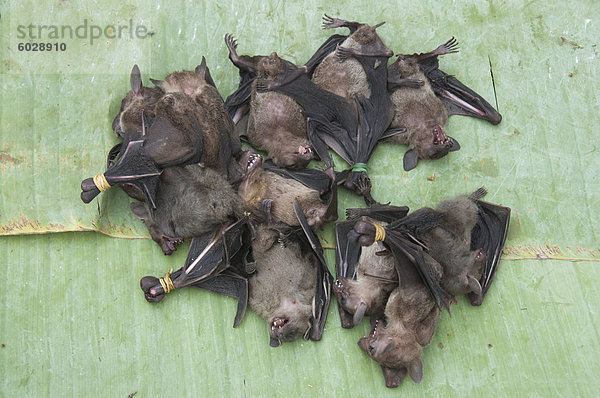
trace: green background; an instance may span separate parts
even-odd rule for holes
[[[600,2],[451,1],[447,2],[272,1],[268,2],[116,1],[102,2],[56,1],[42,5],[32,1],[4,1],[0,7],[0,261],[0,396],[139,396],[372,396],[391,395],[596,396],[600,390],[599,327],[599,220],[600,200],[598,143]],[[193,289],[175,292],[157,306],[146,302],[137,284],[143,275],[161,275],[184,264],[187,246],[183,244],[173,256],[165,257],[138,220],[128,212],[128,198],[118,190],[108,190],[87,206],[79,198],[81,180],[104,170],[106,152],[117,142],[110,125],[128,88],[132,64],[138,63],[145,85],[175,70],[193,69],[204,55],[222,96],[230,95],[238,83],[237,71],[229,61],[222,36],[232,32],[239,41],[239,54],[277,54],[301,65],[332,32],[319,29],[323,14],[369,23],[388,22],[377,31],[394,53],[425,52],[456,36],[462,51],[440,58],[441,67],[494,103],[489,64],[493,67],[499,109],[505,119],[497,126],[465,117],[451,117],[446,131],[460,142],[462,149],[438,161],[423,162],[408,174],[402,168],[403,147],[381,144],[369,164],[374,198],[417,209],[453,195],[471,192],[483,185],[489,189],[487,200],[513,208],[504,255],[494,283],[482,307],[471,307],[463,297],[442,318],[433,342],[424,351],[425,375],[420,385],[408,379],[396,390],[386,389],[379,366],[364,355],[355,342],[370,330],[366,322],[353,330],[341,329],[335,302],[332,306],[322,342],[300,341],[274,349],[268,346],[267,324],[251,312],[237,329],[232,328],[236,300]],[[127,29],[121,38],[74,38],[37,39],[37,26],[130,25],[153,32],[145,38],[130,37]],[[20,42],[66,43],[66,52],[30,52],[17,50]],[[329,265],[333,267],[333,239],[330,226],[321,234]],[[363,205],[360,199],[341,192],[340,209]],[[36,38],[18,36],[30,23]]]

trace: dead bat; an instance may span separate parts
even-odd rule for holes
[[[112,126],[116,135],[124,138],[127,136],[134,136],[129,138],[140,137],[142,130],[142,115],[144,112],[151,114],[157,101],[162,97],[163,93],[160,89],[143,86],[140,71],[138,66],[134,64],[130,76],[130,83],[131,89],[122,100],[119,112],[113,121]]]
[[[130,76],[130,83],[131,89],[122,100],[119,112],[113,121],[112,127],[116,135],[123,138],[127,141],[134,139],[138,139],[142,133],[142,116],[145,112],[149,115],[153,115],[154,106],[163,94],[161,89],[143,86],[140,71],[138,66],[134,64]],[[129,183],[117,183],[129,196],[137,200],[144,201],[144,193],[137,185]],[[119,143],[110,150],[108,156],[108,168],[115,164],[123,143]]]
[[[416,259],[419,271],[439,307],[449,308],[448,304],[454,295],[468,293],[472,305],[480,305],[493,280],[508,230],[510,214],[510,208],[489,203],[479,200],[487,193],[483,187],[469,195],[465,195],[441,202],[435,209],[422,208],[384,227],[385,232],[384,243],[396,257],[403,255]],[[373,224],[358,222],[353,229],[359,234],[358,242],[362,245],[370,244],[374,240],[376,228]],[[423,258],[424,250],[443,267],[443,278],[437,278]]]
[[[327,167],[334,165],[326,148],[331,148],[353,167],[353,171],[338,175],[337,180],[348,188],[364,196],[368,204],[374,202],[370,196],[370,182],[366,174],[366,164],[376,143],[391,121],[392,109],[387,90],[387,70],[384,66],[392,52],[388,49],[381,49],[382,43],[375,33],[375,29],[364,25],[356,34],[338,43],[348,43],[348,48],[339,46],[324,45],[304,67],[298,67],[281,59],[274,54],[269,57],[258,57],[238,56],[235,52],[235,42],[231,36],[226,37],[232,62],[240,68],[241,81],[239,89],[227,99],[226,103],[235,120],[255,102],[248,101],[253,91],[252,100],[256,99],[257,93],[269,94],[269,98],[278,97],[273,92],[283,94],[301,107],[307,123],[308,137],[314,155],[325,162]],[[329,90],[329,86],[342,87],[349,82],[329,81],[338,75],[337,65],[342,61],[342,68],[349,69],[351,74],[355,72],[361,75],[361,84],[366,90],[358,90],[358,86],[346,87],[344,93]],[[308,152],[295,144],[288,148],[276,135],[263,135],[260,139],[267,141],[279,151]],[[257,66],[264,59],[270,59],[271,74],[258,77]],[[257,119],[251,111],[248,123],[249,132],[258,118],[276,119],[276,115],[261,111]],[[308,74],[321,67],[323,63],[323,78],[310,81]],[[298,122],[296,131],[301,131],[303,141],[305,128]],[[329,73],[330,60],[335,60],[336,67]],[[331,84],[319,87],[325,80]],[[274,156],[269,149],[269,156]]]
[[[165,296],[173,290],[188,287],[200,288],[239,299],[233,327],[237,327],[243,319],[248,304],[248,275],[247,271],[250,267],[249,251],[251,240],[251,235],[246,216],[236,221],[200,236],[193,238],[190,247],[184,266],[180,269],[161,278],[150,276],[143,277],[140,281],[140,286],[148,302],[155,303],[162,301]]]
[[[337,219],[337,188],[334,181],[335,177],[332,168],[323,171],[314,169],[298,170],[291,170],[279,168],[268,162],[263,163],[261,156],[256,154],[251,150],[247,150],[240,158],[240,163],[246,171],[245,177],[238,187],[238,193],[243,201],[245,210],[251,213],[251,217],[254,223],[283,224],[290,226],[299,226],[293,207],[294,200],[297,199],[311,227],[318,227],[329,221]]]
[[[358,325],[365,315],[378,319],[382,317],[389,294],[397,287],[398,283],[394,257],[378,242],[374,242],[371,246],[363,247],[356,268],[356,274],[354,278],[338,275],[333,287],[334,292],[337,298],[341,321],[344,328],[351,328]],[[340,233],[341,223],[337,223],[336,228],[336,236]],[[338,240],[336,247],[341,244]]]
[[[342,20],[325,15],[323,28],[346,27],[350,29],[350,36],[335,35],[329,38],[306,64],[313,81],[316,85],[346,99],[355,112],[354,124],[342,123],[331,125],[322,124],[317,120],[320,139],[352,166],[351,170],[337,178],[347,188],[364,196],[368,204],[375,203],[370,196],[370,181],[366,173],[366,166],[374,148],[384,133],[393,134],[388,129],[393,117],[393,109],[387,90],[387,60],[392,54],[375,31],[382,23],[375,26]]]
[[[128,183],[135,184],[144,194],[145,199],[154,208],[156,207],[154,198],[159,175],[164,168],[203,162],[205,157],[203,132],[198,121],[194,115],[195,102],[184,93],[170,93],[162,96],[154,108],[154,118],[144,112],[142,118],[142,132],[140,137],[127,136],[121,146],[117,160],[105,173],[84,180],[81,185],[82,191],[81,197],[84,203],[88,203],[102,191],[116,184]]]
[[[206,59],[202,57],[201,64],[196,67],[194,71],[184,71],[174,72],[168,75],[161,81],[150,79],[163,93],[182,93],[193,99],[195,105],[193,109],[203,135],[204,166],[214,169],[227,176],[229,175],[228,168],[236,163],[231,161],[233,156],[237,156],[241,150],[241,144],[239,138],[235,132],[233,122],[226,112],[223,100],[216,87],[206,63]]]
[[[397,273],[395,259],[380,242],[374,242],[371,246],[361,247],[352,236],[357,236],[353,229],[358,220],[376,222],[372,218],[360,217],[361,209],[348,209],[352,215],[348,217],[353,221],[338,222],[335,227],[336,245],[336,280],[333,288],[337,298],[341,323],[343,328],[351,328],[359,324],[363,317],[367,315],[374,319],[382,318],[388,296],[398,285]],[[376,204],[377,210],[371,208],[369,212],[385,225],[385,220],[393,220],[406,216],[409,208]]]
[[[336,270],[338,274],[352,275],[360,284],[361,270],[364,266],[363,258],[368,254],[365,249],[383,243],[391,263],[392,272],[386,267],[388,273],[376,283],[370,282],[372,291],[364,290],[361,297],[376,296],[376,303],[380,306],[371,319],[374,326],[370,336],[360,339],[358,344],[370,357],[381,365],[387,387],[397,387],[408,373],[415,382],[420,382],[423,375],[423,366],[421,358],[422,348],[430,343],[439,321],[440,313],[440,302],[449,298],[440,286],[442,278],[442,266],[424,251],[419,241],[413,238],[407,230],[395,231],[386,226],[387,222],[397,223],[405,218],[409,208],[384,205],[374,205],[367,209],[348,209],[347,214],[350,221],[336,224]],[[365,233],[376,219],[378,226],[377,239],[367,238]],[[343,310],[339,312],[343,323],[349,317],[342,312],[350,310],[341,299]],[[344,291],[338,295],[338,290],[334,287],[339,303]],[[360,313],[361,308],[359,303],[353,317]],[[385,230],[385,236],[381,236],[381,230]],[[381,302],[385,307],[382,315]],[[359,244],[367,247],[357,249]],[[359,290],[349,291],[356,294]],[[367,308],[366,299],[363,308]]]
[[[231,109],[230,113],[235,119],[237,123],[245,112],[249,112],[246,129],[240,133],[257,149],[267,151],[267,155],[277,166],[298,169],[305,168],[314,157],[307,134],[307,121],[302,108],[289,96],[273,91],[257,90],[257,78],[269,82],[281,79],[293,79],[305,73],[306,68],[298,68],[290,62],[282,59],[274,52],[267,56],[241,56],[236,53],[237,41],[229,34],[224,37],[229,51],[229,58],[240,70],[242,81],[238,90],[228,98],[228,105]]]
[[[144,222],[152,238],[161,248],[166,256],[176,250],[177,244],[188,238],[199,237],[215,230],[242,216],[242,202],[229,182],[219,172],[194,164],[182,167],[171,167],[164,170],[160,176],[156,197],[156,208],[152,209],[149,203],[134,202],[130,204],[131,211]]]
[[[265,225],[258,225],[252,245],[252,252],[256,267],[256,271],[249,280],[249,295],[248,302],[251,309],[268,322],[271,347],[277,347],[283,342],[290,342],[302,337],[313,340],[321,340],[329,305],[332,279],[323,257],[323,250],[318,239],[309,226],[298,201],[294,199],[294,210],[302,229],[288,230],[274,229]]]
[[[423,376],[423,365],[421,356],[423,348],[430,343],[439,323],[440,311],[421,278],[408,259],[401,259],[398,268],[399,285],[391,294],[385,307],[385,318],[376,322],[375,326],[368,337],[361,338],[358,343],[359,347],[364,350],[366,354],[381,365],[386,385],[391,388],[398,387],[408,372],[414,382],[419,383]],[[441,266],[426,254],[424,259],[432,268],[433,272],[440,277],[442,272]]]
[[[409,148],[404,156],[404,169],[408,171],[416,167],[419,158],[426,159],[438,159],[461,148],[455,139],[446,135],[444,128],[449,115],[457,114],[470,116],[486,120],[494,125],[500,123],[502,117],[485,99],[452,76],[448,75],[439,69],[438,56],[458,52],[458,42],[452,38],[431,52],[411,55],[399,55],[397,60],[388,67],[388,86],[395,111],[394,118],[391,124],[392,129],[404,127],[406,131],[386,138],[390,141],[402,144],[408,144]],[[419,87],[406,82],[422,81]]]
[[[394,54],[386,46],[377,34],[376,29],[384,23],[373,26],[356,22],[351,22],[324,15],[323,29],[342,27],[348,27],[351,34],[347,36],[335,35],[329,38],[310,59],[306,65],[312,72],[312,79],[318,86],[349,100],[357,96],[370,98],[372,94],[379,95],[374,93],[367,80],[367,73],[364,67],[370,67],[376,69],[382,65],[384,70],[387,63],[380,64],[380,57],[386,60]],[[371,58],[371,65],[367,66],[356,59],[349,58],[349,55],[367,57]],[[341,60],[340,55],[345,55]]]

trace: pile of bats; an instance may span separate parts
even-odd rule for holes
[[[422,349],[432,340],[443,308],[448,310],[456,295],[468,294],[473,305],[480,305],[493,279],[508,230],[510,208],[481,201],[486,189],[441,202],[436,208],[422,208],[409,214],[407,207],[378,203],[371,195],[371,182],[367,174],[367,163],[378,141],[389,141],[409,146],[403,161],[406,172],[417,166],[418,159],[438,159],[461,146],[443,131],[449,114],[469,115],[497,124],[502,118],[481,96],[438,68],[438,56],[458,51],[454,38],[427,54],[400,55],[388,66],[392,51],[386,47],[373,26],[324,16],[323,28],[348,27],[350,35],[332,35],[305,65],[298,66],[272,53],[267,56],[237,55],[237,41],[230,35],[224,36],[231,62],[239,69],[240,87],[223,102],[204,59],[194,71],[173,72],[150,88],[143,85],[139,69],[135,65],[130,76],[131,88],[114,120],[113,131],[123,140],[109,151],[106,171],[82,182],[82,200],[87,203],[108,187],[119,186],[132,198],[131,211],[144,222],[150,234],[165,254],[171,254],[184,239],[192,239],[184,266],[162,278],[147,276],[140,281],[146,300],[158,303],[172,290],[192,286],[234,297],[239,301],[233,327],[240,325],[248,306],[267,321],[271,347],[300,338],[321,340],[333,289],[344,329],[358,325],[366,314],[371,319],[372,333],[358,342],[366,354],[381,365],[387,387],[397,387],[407,374],[417,383],[423,378]],[[338,184],[364,197],[367,208],[346,210],[347,220],[336,224],[336,282],[328,270],[315,230],[338,218],[337,194]],[[341,171],[335,171],[330,149],[349,165]],[[240,138],[266,154],[267,161],[250,149],[242,150]],[[311,160],[322,161],[321,169],[305,168]]]

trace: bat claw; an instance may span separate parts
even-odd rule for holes
[[[265,92],[270,91],[269,83],[261,79],[258,79],[257,82],[256,88],[257,92]]]
[[[230,52],[235,53],[235,49],[236,50],[238,45],[237,40],[232,34],[228,33],[225,36],[225,42]]]
[[[372,186],[370,179],[366,174],[362,173],[359,177],[355,182],[355,192],[358,194],[362,196],[370,195],[371,190]]]
[[[442,45],[438,47],[435,51],[438,55],[442,55],[446,54],[455,53],[459,51],[458,41],[456,40],[454,36],[452,38]]]
[[[325,13],[322,19],[322,29],[329,29],[337,27],[335,25],[336,18],[334,18],[326,14]]]
[[[338,44],[336,47],[335,53],[337,58],[340,63],[343,62],[350,56],[351,52],[351,51],[343,47],[342,47]]]

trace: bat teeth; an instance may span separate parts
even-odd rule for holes
[[[253,166],[261,157],[260,155],[256,154],[252,154],[251,156],[250,154],[247,164],[247,168],[249,168]]]

